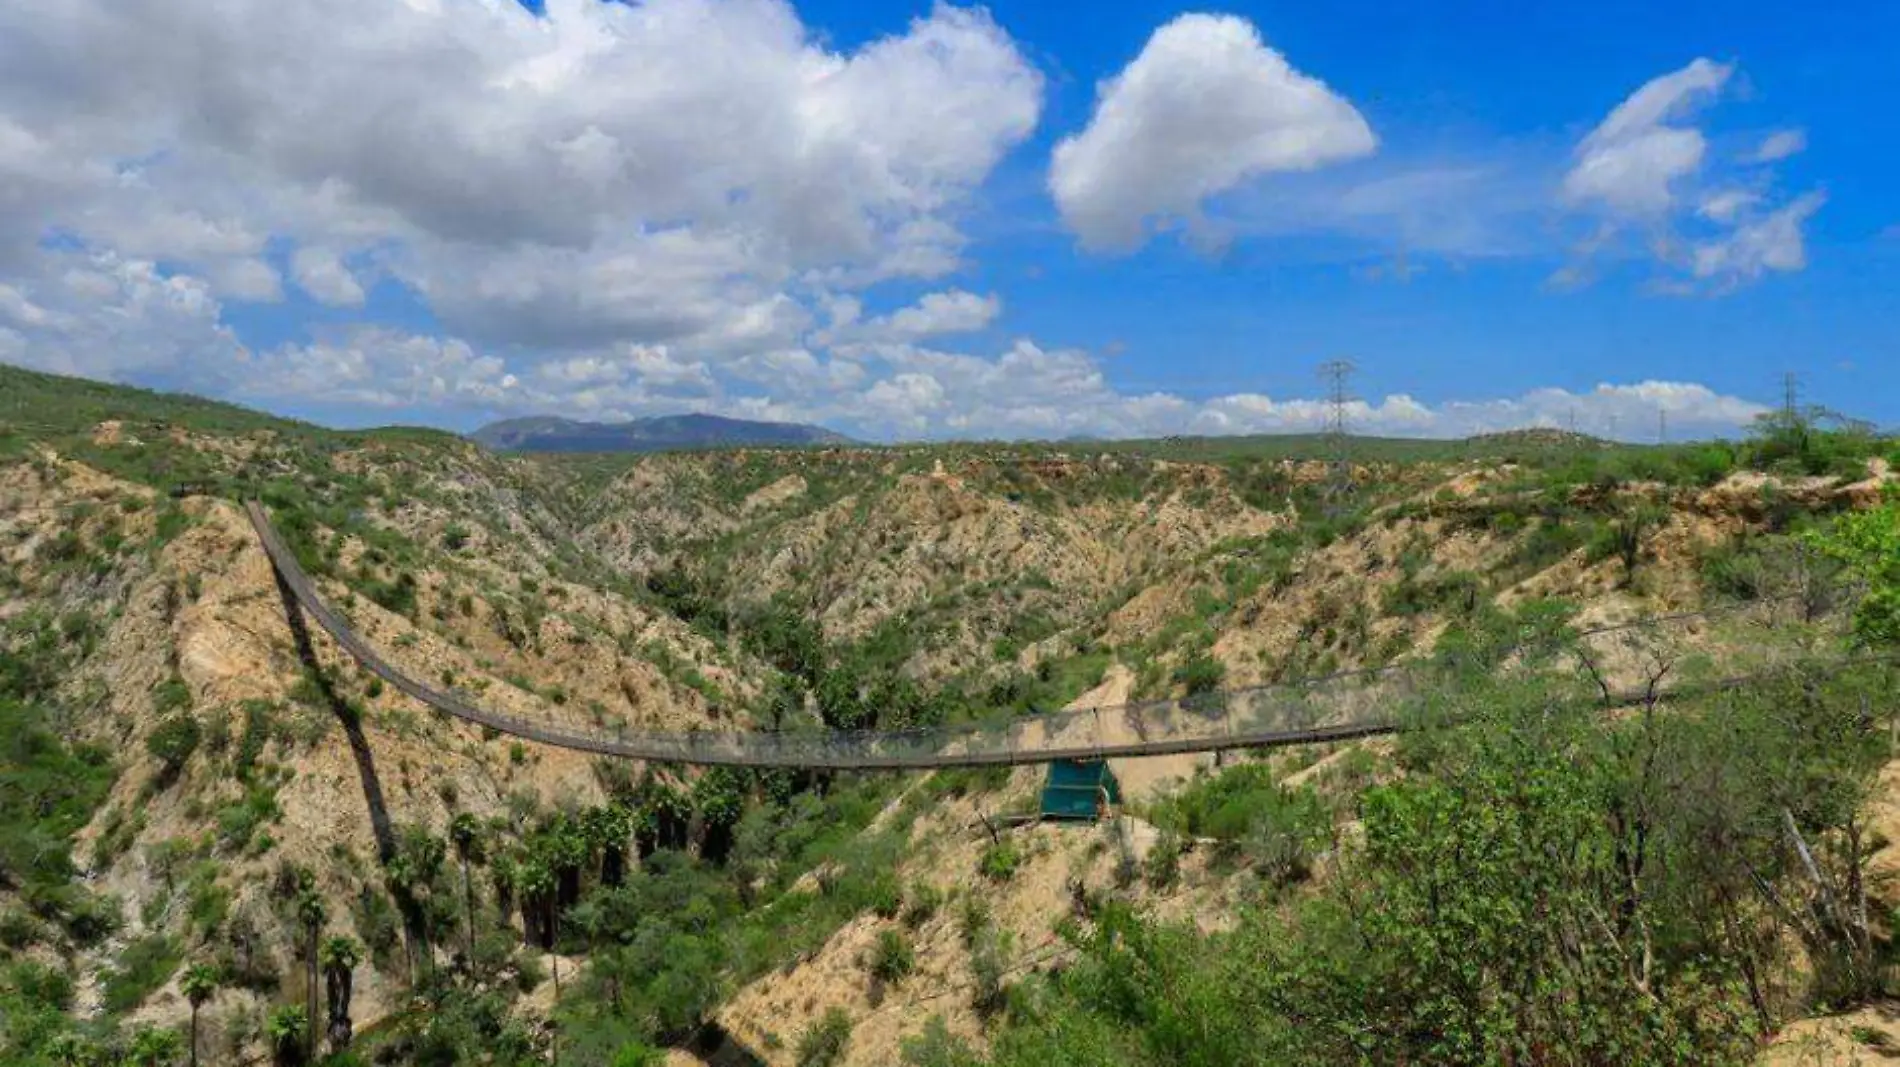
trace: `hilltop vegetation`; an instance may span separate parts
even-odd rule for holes
[[[332,432],[227,406],[0,369],[0,944],[0,1058],[10,1063],[308,1061],[358,1062],[632,1064],[732,1039],[770,1063],[1745,1062],[1790,1019],[1886,994],[1890,913],[1891,669],[1841,658],[1888,647],[1895,633],[1893,441],[1804,412],[1769,420],[1746,442],[1639,448],[1540,433],[1458,442],[1358,441],[1346,495],[1313,440],[1275,439],[504,456],[431,430]],[[1392,743],[1121,765],[1131,817],[1110,826],[1003,826],[1034,802],[1035,771],[894,776],[641,768],[535,747],[434,716],[356,668],[319,632],[302,648],[238,502],[260,498],[328,599],[405,670],[512,713],[593,728],[896,729],[1226,689],[1401,662],[1420,674],[1414,728]],[[1578,636],[1608,623],[1741,604],[1751,610],[1600,640]],[[1611,715],[1602,695],[1648,682],[1663,696]]]

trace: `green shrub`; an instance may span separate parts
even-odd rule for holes
[[[930,883],[919,882],[912,885],[906,893],[902,915],[903,924],[912,929],[917,929],[932,918],[941,907],[944,894]]]
[[[796,1063],[799,1067],[834,1067],[842,1061],[849,1044],[852,1028],[849,1016],[842,1008],[833,1007],[817,1022],[811,1025],[801,1036],[797,1046]]]
[[[189,715],[180,715],[161,722],[147,738],[146,745],[149,752],[161,762],[157,780],[161,788],[174,780],[198,747],[203,734],[197,720]]]
[[[880,932],[873,948],[870,964],[870,970],[873,976],[886,983],[895,984],[910,974],[915,968],[915,952],[909,940],[903,933],[896,930],[885,930]]]
[[[173,677],[156,685],[153,689],[154,710],[157,715],[162,716],[192,707],[192,698],[189,688],[181,678]]]
[[[133,942],[121,953],[116,964],[105,972],[102,985],[103,1002],[109,1011],[119,1013],[130,1011],[168,981],[183,960],[182,947],[172,938],[158,933]]]
[[[1001,840],[986,848],[979,859],[978,870],[987,879],[997,882],[1009,881],[1014,876],[1023,861],[1022,852],[1012,840]]]
[[[902,905],[902,894],[895,876],[889,872],[882,872],[873,879],[870,888],[870,908],[879,918],[888,919],[895,918],[900,912]]]
[[[22,959],[8,967],[0,987],[9,989],[31,1004],[58,1012],[66,1012],[71,1010],[75,993],[75,984],[72,976],[66,969],[29,959]]]
[[[966,893],[961,899],[957,917],[960,935],[966,948],[973,950],[984,933],[991,928],[993,918],[987,901],[977,893]]]
[[[1173,674],[1173,681],[1184,688],[1186,695],[1191,696],[1212,692],[1219,689],[1225,678],[1225,667],[1220,661],[1206,651],[1196,653],[1176,668]]]
[[[114,774],[105,750],[87,746],[70,746],[53,730],[43,710],[0,698],[0,880],[30,889],[49,890],[65,886],[74,873],[70,858],[75,834],[91,820],[110,789]]]
[[[1168,889],[1175,885],[1179,878],[1179,860],[1182,850],[1182,844],[1179,835],[1172,830],[1163,830],[1149,851],[1144,863],[1145,876],[1150,885],[1158,889]]]
[[[16,951],[24,949],[39,941],[45,933],[42,926],[29,912],[16,908],[9,908],[0,912],[0,945]]]

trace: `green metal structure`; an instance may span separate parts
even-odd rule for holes
[[[1041,795],[1040,814],[1047,818],[1094,820],[1107,813],[1107,809],[1119,807],[1122,801],[1119,784],[1107,762],[1095,760],[1060,759],[1050,763],[1045,785]]]

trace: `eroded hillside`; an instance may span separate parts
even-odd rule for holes
[[[339,1047],[329,989],[338,968],[355,979],[347,1005],[358,1048],[386,1062],[629,1062],[636,1047],[710,1048],[721,1036],[771,1064],[945,1062],[958,1044],[1009,1059],[1071,990],[1046,975],[1102,963],[1097,934],[1133,915],[1245,940],[1261,907],[1289,921],[1364,844],[1367,790],[1417,773],[1390,741],[1253,758],[1196,756],[1116,763],[1130,814],[1112,824],[1014,824],[1035,806],[1040,770],[912,776],[711,772],[610,763],[492,735],[431,713],[359,670],[321,633],[299,635],[239,504],[261,499],[329,600],[403,670],[522,717],[633,729],[888,729],[1205,692],[1511,645],[1527,633],[1585,628],[1739,601],[1770,605],[1809,645],[1840,629],[1844,575],[1789,534],[1876,507],[1893,478],[1877,441],[1794,462],[1724,446],[1648,451],[1533,439],[1371,450],[1341,497],[1326,466],[1264,446],[837,448],[602,457],[497,457],[445,435],[406,431],[341,434],[132,392],[65,396],[56,380],[33,378],[35,413],[0,426],[0,621],[5,627],[2,702],[28,744],[13,755],[14,795],[38,814],[6,847],[0,883],[8,1049],[48,1059],[54,1038],[122,1052],[191,1028],[210,1063]],[[1699,622],[1671,637],[1670,656],[1707,672],[1747,660],[1751,637]],[[1777,1020],[1807,1003],[1801,981],[1784,977],[1758,1004]]]

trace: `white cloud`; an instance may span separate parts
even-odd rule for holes
[[[1618,106],[1579,145],[1576,164],[1564,180],[1563,193],[1573,204],[1598,203],[1619,215],[1658,217],[1675,206],[1675,183],[1700,168],[1707,144],[1701,131],[1669,122],[1689,118],[1696,109],[1713,100],[1730,77],[1734,67],[1698,58],[1682,69],[1649,81]]]
[[[825,345],[913,342],[936,336],[979,331],[989,326],[1002,312],[1002,300],[995,294],[981,295],[958,289],[923,294],[916,303],[899,309],[886,316],[860,321],[861,307],[856,305],[833,309],[845,314],[845,318],[817,334],[815,340]]]
[[[1798,127],[1774,132],[1766,137],[1755,150],[1745,157],[1745,162],[1758,163],[1766,163],[1778,161],[1795,155],[1805,150],[1807,146],[1806,132]]]
[[[1263,43],[1254,25],[1239,17],[1188,14],[1161,26],[1125,70],[1099,87],[1096,110],[1085,130],[1056,145],[1048,182],[1065,222],[1089,248],[1127,250],[1143,244],[1148,226],[1184,222],[1199,239],[1211,239],[1213,232],[1202,216],[1203,201],[1263,174],[1313,169],[1372,153],[1377,143],[1369,126],[1353,105],[1319,81],[1292,68],[1284,57]]]
[[[1697,214],[1716,223],[1732,223],[1746,211],[1761,202],[1761,196],[1746,189],[1722,189],[1706,195],[1697,206]]]
[[[638,4],[551,0],[540,17],[513,3],[270,2],[259,0],[180,6],[156,0],[72,0],[47,10],[0,9],[0,270],[33,258],[47,229],[73,235],[89,249],[159,262],[211,280],[220,296],[274,299],[257,260],[267,239],[295,242],[291,277],[317,300],[356,307],[362,286],[341,264],[373,256],[378,273],[416,288],[453,333],[475,340],[585,349],[612,342],[680,343],[737,318],[781,341],[787,317],[780,301],[812,276],[848,289],[893,276],[933,277],[955,267],[964,241],[956,223],[963,206],[1006,151],[1030,134],[1041,110],[1042,77],[983,10],[940,6],[899,32],[848,52],[831,49],[781,0],[651,0]]]
[[[1095,358],[1077,349],[1046,349],[1021,339],[993,359],[902,344],[876,347],[871,361],[881,373],[866,386],[858,383],[805,393],[780,393],[779,416],[826,422],[875,438],[1059,438],[1076,435],[1128,437],[1204,434],[1315,432],[1326,426],[1331,406],[1320,398],[1275,398],[1246,392],[1194,399],[1169,392],[1127,393],[1114,387]],[[1530,427],[1566,428],[1629,439],[1652,440],[1659,412],[1666,412],[1673,437],[1735,432],[1764,410],[1760,405],[1692,383],[1650,381],[1631,384],[1604,384],[1584,393],[1546,388],[1508,399],[1448,401],[1434,406],[1402,394],[1350,404],[1347,416],[1354,433],[1422,437],[1452,437]]]
[[[211,265],[205,273],[215,292],[223,298],[255,302],[274,302],[282,299],[283,294],[277,270],[261,259],[253,258],[221,260]]]
[[[1817,191],[1800,197],[1781,208],[1749,221],[1722,237],[1697,246],[1693,254],[1693,274],[1699,279],[1724,279],[1732,283],[1755,280],[1768,271],[1791,272],[1802,270],[1807,262],[1802,225],[1824,204],[1825,196]]]
[[[1251,392],[1193,398],[1165,391],[1127,392],[1115,387],[1096,358],[1078,349],[1047,348],[1023,338],[991,357],[902,343],[862,345],[849,357],[793,348],[745,356],[720,375],[709,365],[657,346],[625,346],[516,366],[467,342],[366,327],[309,345],[289,345],[249,357],[246,376],[232,390],[247,398],[394,408],[423,408],[487,417],[555,411],[578,417],[608,419],[695,410],[741,417],[822,423],[872,439],[1054,439],[1077,435],[1120,438],[1321,431],[1327,424],[1331,405],[1316,397],[1277,398]],[[1628,439],[1649,440],[1663,411],[1674,437],[1735,432],[1764,410],[1760,405],[1692,383],[1651,381],[1602,385],[1582,393],[1543,388],[1515,397],[1426,403],[1402,393],[1350,404],[1347,415],[1354,433],[1414,437],[1451,437],[1527,427],[1565,427]],[[0,345],[10,322],[22,318],[19,297],[0,292]]]
[[[359,307],[365,302],[365,292],[355,276],[331,250],[307,246],[297,250],[292,259],[292,274],[297,285],[313,298],[324,304],[337,307]]]
[[[0,284],[0,328],[10,332],[8,361],[54,372],[216,392],[228,384],[244,357],[244,349],[220,321],[222,309],[209,284],[200,279],[165,274],[150,260],[126,259],[110,253],[48,252],[37,263],[38,273]]]
[[[1576,147],[1574,163],[1562,182],[1561,199],[1568,208],[1590,215],[1592,231],[1579,247],[1581,257],[1652,255],[1664,269],[1651,288],[1666,293],[1726,292],[1773,271],[1798,271],[1807,265],[1802,227],[1825,200],[1815,191],[1776,206],[1771,197],[1773,175],[1760,166],[1789,157],[1805,148],[1805,134],[1798,127],[1781,130],[1764,139],[1738,162],[1758,166],[1743,172],[1732,162],[1710,161],[1707,135],[1694,122],[1722,93],[1736,71],[1734,66],[1699,58],[1682,68],[1649,81],[1618,106]],[[1561,288],[1579,284],[1592,274],[1584,262],[1571,262],[1552,277]]]
[[[349,404],[375,408],[426,405],[440,408],[505,406],[519,391],[519,381],[498,357],[478,355],[472,346],[461,340],[411,335],[378,327],[362,327],[343,339],[285,346],[253,357],[251,374],[233,390],[238,396]]]

